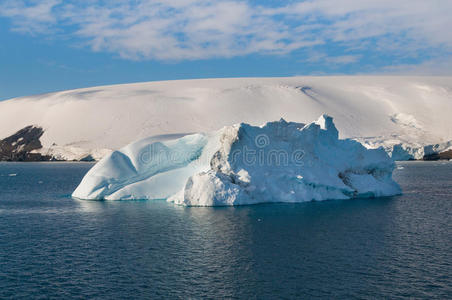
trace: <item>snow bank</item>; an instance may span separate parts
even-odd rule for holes
[[[435,155],[452,150],[452,141],[442,142],[444,143],[427,144],[420,142],[415,142],[405,139],[400,139],[397,137],[359,138],[354,139],[363,144],[366,148],[373,149],[381,147],[387,152],[394,161],[421,160],[433,155]]]
[[[271,122],[259,127],[243,123],[227,127],[212,133],[189,135],[173,140],[146,139],[129,145],[107,156],[89,171],[73,194],[75,198],[116,200],[129,199],[150,199],[165,198],[177,204],[193,206],[241,205],[268,202],[298,202],[316,200],[388,196],[400,193],[400,188],[392,179],[392,172],[395,166],[383,149],[367,149],[356,141],[339,139],[337,130],[330,116],[323,115],[315,122],[307,125],[283,121]]]
[[[262,78],[241,78],[165,81],[95,87],[13,99],[0,102],[0,140],[33,123],[45,129],[40,141],[43,147],[40,153],[53,155],[59,159],[78,159],[90,155],[94,158],[107,153],[104,149],[116,150],[132,142],[149,136],[213,131],[242,121],[257,126],[269,120],[285,119],[309,122],[324,113],[334,116],[342,138],[358,138],[373,139],[371,147],[385,146],[391,154],[393,145],[400,144],[414,148],[444,143],[452,139],[452,77],[374,76],[343,76],[333,77],[314,77]]]

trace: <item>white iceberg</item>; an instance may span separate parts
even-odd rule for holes
[[[270,122],[260,127],[243,124],[225,127],[217,132],[188,135],[172,140],[161,138],[149,138],[131,144],[110,154],[94,166],[87,174],[74,192],[73,197],[84,199],[124,200],[128,199],[166,199],[177,204],[192,206],[211,206],[252,204],[266,202],[299,202],[317,200],[389,196],[401,193],[400,186],[391,178],[395,165],[383,148],[375,149],[367,149],[357,141],[339,139],[337,130],[330,116],[322,115],[317,122],[306,125],[282,120],[275,122]]]

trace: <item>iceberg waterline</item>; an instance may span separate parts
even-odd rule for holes
[[[367,149],[357,141],[338,138],[338,132],[331,117],[323,114],[317,121],[307,125],[283,120],[268,123],[259,127],[243,123],[225,127],[215,132],[194,134],[173,140],[161,141],[150,138],[133,143],[105,157],[90,170],[74,192],[73,197],[84,199],[124,200],[128,199],[166,199],[177,204],[192,206],[211,206],[252,204],[266,202],[299,202],[317,200],[388,196],[401,193],[400,186],[391,178],[395,165],[383,149]]]

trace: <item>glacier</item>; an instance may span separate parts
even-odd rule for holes
[[[400,187],[391,177],[395,164],[383,148],[368,149],[353,139],[339,139],[339,134],[331,117],[323,114],[317,121],[307,124],[288,122],[283,119],[260,126],[254,126],[244,123],[224,127],[218,131],[192,134],[178,137],[152,137],[135,142],[106,156],[87,173],[71,196],[76,198],[98,200],[163,199],[176,204],[190,206],[221,206],[253,204],[267,202],[298,202],[318,200],[389,196],[402,193]]]
[[[0,139],[4,140],[27,126],[41,127],[44,132],[40,138],[41,148],[33,151],[59,160],[80,160],[90,156],[97,160],[126,145],[149,136],[211,132],[223,127],[243,122],[256,125],[281,118],[308,123],[324,113],[334,116],[342,138],[354,138],[368,148],[376,148],[383,146],[394,159],[423,159],[424,155],[429,155],[429,145],[445,145],[437,151],[448,151],[447,143],[452,140],[452,77],[426,76],[317,76],[297,77],[200,79],[147,82],[94,87],[23,97],[0,101]]]

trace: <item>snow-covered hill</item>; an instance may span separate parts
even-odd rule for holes
[[[325,113],[334,117],[342,138],[355,137],[370,147],[384,146],[388,149],[399,143],[403,143],[402,150],[411,146],[411,153],[424,151],[417,148],[429,144],[445,143],[437,147],[447,149],[451,145],[444,142],[452,140],[452,77],[431,77],[348,76],[340,77],[243,78],[166,81],[95,87],[12,99],[0,102],[0,138],[4,138],[29,125],[41,126],[44,130],[41,140],[43,148],[40,152],[66,159],[79,159],[89,154],[98,159],[112,149],[117,149],[133,141],[149,136],[160,135],[164,138],[188,133],[218,130],[223,126],[243,122],[257,125],[283,117],[287,121],[307,122]]]

